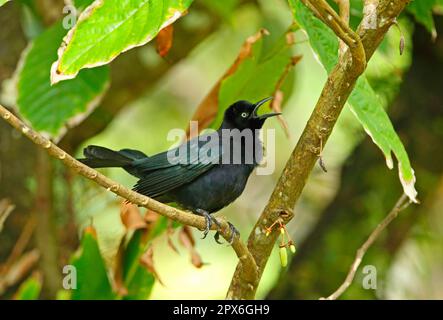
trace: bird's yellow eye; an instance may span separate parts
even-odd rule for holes
[[[246,118],[248,117],[248,113],[244,112],[241,114],[241,117]]]

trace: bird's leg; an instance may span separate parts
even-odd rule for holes
[[[204,230],[202,239],[205,239],[211,228],[214,222],[216,224],[218,228],[221,228],[221,224],[217,221],[217,219],[213,217],[206,211],[202,209],[196,209],[195,212],[199,215],[204,217],[205,218],[206,226]],[[218,243],[217,239],[216,240]]]

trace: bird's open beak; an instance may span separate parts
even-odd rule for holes
[[[255,104],[255,107],[252,114],[253,114],[253,118],[263,120],[270,117],[276,116],[282,114],[280,113],[270,113],[264,114],[259,116],[257,113],[260,106],[264,104],[268,101],[273,99],[273,97],[268,97],[266,98],[261,100]]]

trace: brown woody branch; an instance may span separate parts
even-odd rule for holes
[[[205,229],[205,222],[204,218],[188,212],[182,211],[159,202],[129,189],[121,185],[78,161],[49,140],[44,137],[27,126],[11,112],[4,107],[0,105],[0,117],[1,117],[37,145],[46,150],[48,154],[64,163],[64,165],[70,168],[74,171],[90,180],[94,181],[101,186],[129,201],[134,204],[148,208],[166,217],[179,222],[183,224],[201,229]],[[239,238],[235,238],[232,246],[239,259],[239,264],[238,268],[242,282],[245,287],[253,287],[257,282],[258,274],[255,262],[244,243]],[[231,235],[229,226],[227,222],[219,219],[222,227],[220,234],[228,241]],[[217,226],[213,226],[213,231]]]
[[[383,39],[392,24],[410,0],[380,0],[376,11],[378,22],[374,29],[366,29],[364,23],[360,25],[356,33],[350,31],[346,24],[335,14],[331,13],[325,1],[313,1],[301,0],[311,8],[350,48],[345,54],[340,57],[339,62],[329,75],[321,95],[295,148],[287,163],[266,207],[251,232],[248,241],[249,251],[253,256],[257,265],[260,279],[278,236],[278,232],[272,232],[267,238],[264,231],[269,224],[281,217],[286,224],[293,218],[293,210],[299,198],[313,167],[317,160],[322,145],[324,146],[328,139],[345,103],[352,91],[359,76],[363,73],[366,63],[366,59],[370,58]],[[258,284],[249,290],[245,290],[240,276],[242,271],[239,265],[233,276],[227,297],[231,299],[254,299]],[[341,37],[342,32],[347,30],[353,39],[360,40],[354,44],[346,37]],[[364,51],[365,61],[361,61],[363,55],[360,51],[362,47]],[[326,14],[331,14],[331,21]]]

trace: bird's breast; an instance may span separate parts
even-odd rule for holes
[[[228,205],[240,196],[244,189],[250,175],[254,168],[254,165],[247,165],[241,164],[237,165],[231,164],[221,164],[216,166],[195,180],[171,192],[170,197],[182,206],[190,210],[201,209],[205,210],[210,213],[217,211]]]

